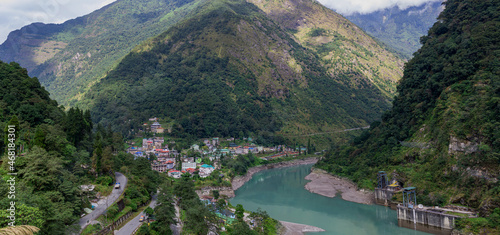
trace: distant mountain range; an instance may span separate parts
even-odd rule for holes
[[[403,61],[384,48],[351,22],[316,2],[287,0],[283,2],[273,0],[249,2],[239,0],[191,1],[142,1],[120,0],[90,14],[58,25],[32,24],[10,34],[8,40],[0,46],[1,60],[16,61],[28,68],[31,76],[37,76],[57,100],[63,104],[91,109],[97,121],[112,125],[125,132],[148,116],[161,115],[174,121],[177,133],[187,133],[194,136],[247,134],[249,132],[282,136],[321,132],[368,125],[389,108],[398,81],[402,74]]]
[[[72,106],[76,105],[86,91],[101,78],[138,44],[147,39],[163,32],[182,19],[203,0],[171,0],[167,1],[151,0],[144,1],[128,0],[119,0],[89,14],[66,22],[62,24],[50,24],[34,23],[10,33],[7,39],[0,47],[0,59],[7,62],[14,61],[28,69],[30,75],[38,78],[56,100],[62,104]]]
[[[366,14],[356,13],[345,17],[360,27],[365,31],[382,42],[389,47],[393,49],[405,59],[411,58],[413,53],[417,51],[421,46],[420,37],[426,35],[428,30],[436,21],[439,14],[444,8],[442,4],[443,0],[436,0],[417,6],[408,8],[403,10],[396,6],[391,8],[381,10]]]

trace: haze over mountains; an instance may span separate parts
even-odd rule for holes
[[[357,13],[346,15],[347,19],[359,26],[365,31],[382,42],[389,47],[393,49],[405,59],[410,59],[413,53],[417,51],[421,46],[420,37],[427,34],[428,29],[435,23],[439,14],[444,8],[441,1],[432,1],[423,4],[402,9],[397,6],[363,14]]]

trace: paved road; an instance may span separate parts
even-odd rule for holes
[[[125,188],[127,183],[127,179],[122,173],[116,172],[115,171],[115,175],[116,181],[120,183],[120,188],[118,189],[113,189],[111,193],[107,198],[107,201],[106,199],[102,199],[98,201],[98,206],[94,211],[80,219],[79,224],[82,230],[88,223],[92,223],[93,220],[97,219],[100,215],[104,213],[104,211],[116,201],[123,192]]]
[[[346,129],[334,131],[327,132],[315,133],[299,135],[289,136],[284,136],[287,137],[298,137],[311,136],[318,135],[329,134],[336,133],[347,132],[356,130],[367,129],[371,127],[369,126],[365,126],[367,127],[362,127],[356,128]]]
[[[182,230],[183,225],[181,220],[180,219],[180,210],[176,203],[172,203],[174,204],[176,217],[175,220],[178,222],[175,224],[171,224],[170,226],[173,235],[180,235],[180,234]]]
[[[142,222],[139,222],[140,217],[141,215],[145,215],[144,212],[141,212],[141,213],[126,224],[114,235],[128,235],[132,234],[135,230],[136,229],[142,225]],[[157,195],[153,195],[153,197],[149,206],[150,207],[154,209],[156,205],[157,199]]]

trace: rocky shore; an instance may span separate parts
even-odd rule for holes
[[[214,190],[218,190],[220,195],[223,196],[223,195],[229,198],[235,197],[234,191],[233,191],[231,187],[217,187],[207,186],[195,191],[198,195],[200,198],[204,196],[211,196],[211,192]]]
[[[342,199],[353,202],[365,204],[374,204],[374,197],[373,192],[367,192],[363,190],[358,190],[357,186],[350,181],[329,174],[325,171],[320,169],[314,169],[305,179],[312,181],[305,185],[305,189],[313,193],[332,198],[339,194],[341,195]]]
[[[281,235],[302,235],[307,232],[307,233],[312,232],[322,232],[326,230],[313,226],[307,225],[294,223],[282,221],[279,222],[283,225],[283,229],[280,232]]]
[[[318,158],[312,157],[313,158],[299,159],[291,161],[282,162],[271,164],[254,167],[250,168],[244,176],[239,176],[235,177],[232,181],[232,190],[236,190],[242,186],[252,178],[253,174],[254,174],[263,170],[277,168],[293,166],[300,165],[315,164],[318,160]]]

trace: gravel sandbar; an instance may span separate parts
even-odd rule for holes
[[[322,232],[326,230],[313,226],[295,223],[280,221],[280,222],[284,227],[285,228],[283,232],[280,234],[285,235],[302,235],[306,232]]]
[[[309,175],[304,178],[312,181],[305,185],[305,189],[313,193],[332,198],[339,194],[341,195],[342,199],[353,202],[365,204],[374,204],[374,196],[372,192],[366,192],[362,190],[358,190],[355,184],[347,180],[328,174],[326,171],[318,169],[314,169]]]

